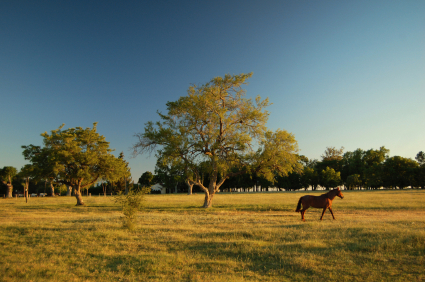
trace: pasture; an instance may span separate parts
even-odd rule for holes
[[[328,210],[324,216],[323,221],[319,221],[321,210],[311,208],[305,213],[306,222],[302,222],[300,214],[294,212],[299,197],[306,194],[318,195],[324,192],[293,192],[226,194],[214,195],[213,207],[209,209],[200,208],[204,195],[148,195],[144,211],[139,213],[137,227],[133,232],[122,229],[120,208],[108,197],[98,196],[84,197],[85,206],[76,207],[75,197],[30,198],[27,205],[23,198],[13,199],[0,199],[0,281],[7,281],[357,281],[425,281],[425,190],[391,191],[343,191],[345,198],[333,200],[334,221]]]

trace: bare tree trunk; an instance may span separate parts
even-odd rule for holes
[[[72,192],[72,187],[71,186],[67,186],[67,192],[66,196],[71,196]]]
[[[186,185],[188,186],[188,195],[192,195],[193,184],[192,184],[188,181],[186,181]]]
[[[6,184],[7,188],[7,191],[6,198],[11,198],[13,197],[12,192],[13,194],[13,185],[9,183]]]
[[[205,196],[204,203],[203,207],[206,208],[208,208],[212,206],[212,201],[214,194],[215,193],[211,194],[207,192],[205,192]]]
[[[85,205],[85,202],[84,204],[83,199],[80,191],[80,187],[73,187],[74,189],[74,193],[77,200],[77,202],[76,206]]]
[[[54,198],[55,195],[54,186],[52,181],[50,181],[50,183],[51,193]]]

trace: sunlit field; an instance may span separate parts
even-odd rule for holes
[[[40,198],[31,198],[26,205],[24,198],[12,199],[0,199],[0,281],[351,281],[425,281],[425,190],[420,190],[392,191],[343,191],[345,198],[333,200],[334,221],[328,211],[320,222],[321,210],[309,208],[306,213],[306,222],[302,222],[300,214],[294,212],[298,199],[307,192],[250,193],[242,194],[217,194],[210,209],[202,209],[203,195],[148,195],[145,210],[140,212],[136,229],[130,232],[122,228],[120,209],[110,197],[98,196],[84,197],[85,207],[75,207],[76,199],[72,197]],[[321,194],[310,191],[306,194]]]

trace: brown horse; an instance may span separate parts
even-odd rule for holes
[[[302,221],[305,221],[304,215],[306,210],[311,206],[311,207],[318,208],[323,208],[323,211],[320,219],[321,221],[326,210],[327,209],[329,209],[331,213],[334,220],[335,220],[335,218],[331,207],[333,199],[337,196],[343,199],[343,195],[338,187],[337,189],[334,189],[325,194],[323,194],[319,196],[315,196],[307,195],[300,198],[296,209],[296,212],[301,212]],[[301,203],[303,207],[303,209],[301,209],[301,208]]]

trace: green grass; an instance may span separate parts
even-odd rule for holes
[[[344,199],[335,198],[333,208],[336,220],[327,211],[323,221],[319,221],[321,209],[309,209],[306,213],[306,223],[301,222],[299,213],[294,212],[298,200],[305,192],[218,194],[214,197],[212,209],[202,209],[203,195],[148,195],[145,210],[139,214],[139,221],[135,230],[130,232],[122,229],[121,214],[118,206],[108,197],[91,196],[83,198],[87,206],[75,207],[76,198],[67,197],[45,198],[31,198],[27,205],[24,199],[0,199],[0,281],[233,281],[425,281],[425,191],[418,190],[400,191],[344,191]]]

